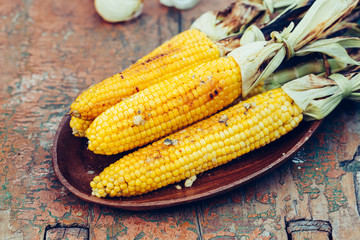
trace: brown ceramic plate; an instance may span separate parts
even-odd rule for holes
[[[288,159],[303,145],[320,125],[320,121],[308,122],[303,122],[294,130],[285,136],[261,149],[255,151],[237,159],[227,164],[199,175],[191,188],[187,188],[183,187],[179,190],[172,185],[141,196],[128,198],[98,198],[91,195],[90,181],[107,166],[121,157],[121,155],[111,156],[106,156],[96,155],[87,149],[86,139],[74,137],[69,126],[70,116],[65,116],[61,122],[55,136],[52,156],[54,171],[61,183],[74,194],[83,200],[110,207],[120,208],[130,210],[148,210],[169,207],[182,204],[189,203],[222,194],[240,186],[268,172],[273,170]]]

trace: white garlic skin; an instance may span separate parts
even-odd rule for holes
[[[94,0],[94,2],[95,8],[97,12],[105,21],[114,23],[117,22],[127,21],[133,19],[137,17],[142,13],[143,5],[143,0]]]
[[[160,0],[160,3],[166,6],[170,7],[174,7],[178,9],[183,10],[189,9],[194,7],[200,0]]]

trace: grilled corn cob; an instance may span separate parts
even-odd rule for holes
[[[89,127],[92,122],[92,120],[86,120],[79,118],[73,117],[72,116],[69,124],[72,130],[72,134],[77,137],[85,137],[85,133],[87,128]]]
[[[184,32],[176,36],[170,41],[166,42],[149,54],[122,72],[114,75],[91,87],[78,96],[76,100],[72,103],[70,112],[72,116],[71,120],[73,132],[75,136],[84,136],[84,132],[93,120],[101,113],[111,106],[130,96],[134,93],[142,90],[151,85],[178,74],[180,72],[204,62],[218,58],[221,55],[219,49],[214,42],[210,41],[203,33],[195,29]]]
[[[309,75],[285,84],[282,88],[273,89],[250,98],[191,126],[125,156],[108,167],[91,181],[92,194],[98,197],[129,197],[143,194],[186,179],[192,178],[198,174],[226,163],[238,157],[272,142],[296,128],[304,117],[309,120],[320,119],[326,116],[340,103],[343,98],[348,98],[355,101],[360,101],[360,75],[357,69],[346,77],[339,74],[332,75],[328,78],[324,78],[313,75]]]
[[[86,135],[85,133],[88,128],[93,121],[94,120],[86,120],[79,118],[75,117],[71,117],[70,126],[71,127],[73,131],[73,135],[77,137],[85,137]],[[252,90],[247,97],[249,97],[253,96],[257,94],[265,91],[264,84],[262,81],[261,83]],[[243,98],[239,97],[239,101],[240,100]],[[288,79],[286,80],[290,80],[292,79]]]
[[[72,105],[70,110],[72,117],[71,122],[73,131],[76,136],[83,136],[83,133],[94,118],[106,109],[111,106],[134,93],[156,82],[160,81],[169,75],[158,78],[158,76],[167,71],[172,72],[171,76],[176,74],[180,71],[173,71],[170,66],[164,64],[156,65],[159,60],[158,58],[162,59],[166,55],[176,56],[178,51],[183,51],[185,46],[189,46],[195,43],[210,39],[217,41],[235,33],[239,34],[243,32],[252,20],[258,18],[260,12],[264,12],[266,7],[256,2],[253,3],[238,1],[232,4],[223,10],[215,12],[208,12],[203,15],[192,25],[190,29],[175,36],[132,65],[123,72],[130,72],[129,68],[134,70],[133,71],[142,73],[147,76],[142,78],[140,86],[138,80],[127,82],[126,78],[131,75],[121,77],[121,72],[103,81],[107,83],[98,84],[90,88],[80,95]],[[198,62],[189,65],[188,61],[178,63],[179,69],[184,70],[202,62],[207,60],[205,55],[203,61],[199,61],[199,59],[194,59]],[[256,23],[257,25],[264,24],[278,14],[270,12],[273,14],[260,19]],[[161,73],[153,75],[149,74],[153,68],[164,68]],[[290,4],[288,1],[285,5],[279,4],[270,8],[282,8]],[[246,19],[239,17],[244,11]],[[293,15],[287,11],[289,16]],[[218,43],[222,45],[225,43]],[[143,66],[144,64],[148,67]],[[144,70],[146,68],[150,69]]]
[[[151,142],[214,113],[228,105],[240,95],[241,91],[241,77],[240,68],[232,57],[224,57],[202,64],[195,69],[191,69],[186,72],[172,78],[151,86],[144,90],[124,100],[110,108],[96,118],[85,132],[89,142],[88,148],[95,153],[109,155],[125,151]]]
[[[92,188],[92,194],[98,197],[104,197],[108,195],[112,197],[126,197],[140,195],[191,177],[228,162],[235,158],[267,144],[277,139],[297,126],[302,119],[302,111],[285,92],[280,89],[276,89],[255,96],[196,124],[127,155],[105,169],[100,175],[95,177],[90,184]]]
[[[206,26],[218,25],[222,26],[213,31],[220,33],[220,39],[233,34],[242,25],[247,24],[232,12],[244,11],[243,3],[232,4],[224,10],[212,13],[213,17],[219,15],[221,19],[197,26],[193,26],[190,29],[180,33],[164,43],[122,72],[108,78],[84,91],[74,102],[71,106],[70,114],[74,117],[80,118],[86,120],[92,120],[109,107],[134,93],[144,89],[149,86],[162,80],[176,75],[180,72],[202,63],[202,62],[211,60],[220,56],[214,40],[205,34]],[[249,20],[256,17],[258,13],[265,10],[257,5],[260,4],[254,4],[251,9],[252,15]],[[196,51],[200,42],[204,46],[216,49],[215,51],[207,51],[207,48],[201,48],[201,52]],[[231,19],[231,24],[228,23],[224,26],[219,23]]]
[[[193,44],[191,48],[185,45],[167,51],[163,51],[161,55],[156,55],[142,59],[137,63],[123,71],[91,87],[80,95],[72,104],[70,112],[72,116],[87,120],[92,120],[109,107],[117,103],[123,99],[133,94],[142,90],[151,85],[176,75],[180,72],[195,66],[203,62],[209,61],[218,58],[220,54],[219,49],[214,42],[210,41],[204,34],[196,30],[191,31],[198,33],[193,36],[200,36],[197,42]]]
[[[264,82],[259,83],[246,97],[246,99],[271,89],[280,87],[282,83],[304,76],[311,73],[317,73],[315,74],[325,73],[322,59],[313,59],[309,62],[302,62],[293,67],[286,68],[281,70],[277,71],[266,80],[266,86]],[[70,122],[70,126],[72,127],[74,135],[80,137],[85,137],[85,131],[90,125],[92,121],[88,121],[77,118],[72,117]],[[335,73],[345,68],[347,64],[341,62],[334,59],[328,59],[331,68],[331,72]],[[232,105],[244,100],[244,98],[240,96],[230,105]]]
[[[135,148],[144,145],[178,130],[195,122],[213,114],[227,106],[240,96],[243,88],[243,75],[237,62],[232,56],[227,56],[208,62],[168,80],[155,84],[112,107],[97,117],[87,130],[86,135],[89,141],[88,149],[98,154],[110,155],[115,154]],[[254,87],[253,91],[258,90]]]
[[[180,75],[151,86],[150,87],[110,108],[97,117],[87,130],[86,135],[89,141],[88,148],[95,153],[109,155],[114,154],[147,144],[208,116],[227,106],[240,95],[246,96],[253,88],[268,76],[279,66],[284,59],[293,57],[307,42],[315,40],[331,30],[339,19],[344,16],[356,6],[356,1],[344,1],[338,2],[334,0],[317,0],[294,29],[293,23],[281,33],[273,32],[271,35],[273,39],[269,41],[258,41],[250,43],[235,49],[227,56],[203,64]],[[308,49],[300,54],[305,54],[312,51]]]

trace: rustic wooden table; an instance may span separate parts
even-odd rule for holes
[[[360,158],[358,154],[360,142],[360,104],[345,102],[326,119],[313,137],[293,158],[276,170],[246,185],[224,195],[192,204],[154,211],[134,212],[104,207],[80,200],[59,183],[52,168],[51,151],[54,135],[60,121],[79,92],[91,84],[123,69],[170,37],[187,28],[197,16],[210,9],[221,9],[232,1],[203,0],[197,7],[187,11],[179,11],[162,6],[156,0],[146,0],[143,13],[140,18],[127,23],[111,24],[105,22],[96,14],[92,1],[76,0],[49,1],[33,0],[2,0],[0,6],[0,149],[0,239],[306,239],[360,239],[359,198],[360,172]]]

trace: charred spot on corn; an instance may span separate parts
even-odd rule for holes
[[[251,104],[246,102],[246,103],[243,104],[243,105],[247,111],[249,108],[250,110]]]
[[[212,90],[214,91],[209,94],[210,98],[210,99],[214,99],[214,97],[218,95],[220,90],[221,90],[220,86],[218,89]]]
[[[179,141],[175,139],[171,139],[167,138],[165,139],[163,144],[167,146],[172,145],[176,145],[178,142]]]
[[[225,124],[225,126],[228,126],[228,122],[227,124],[228,119],[227,115],[221,115],[219,121],[221,123]]]

